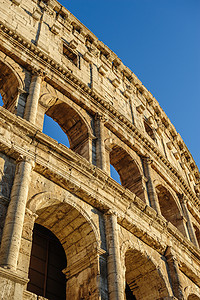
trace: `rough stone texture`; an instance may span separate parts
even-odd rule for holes
[[[157,101],[138,79],[107,46],[100,41],[66,9],[54,0],[43,1],[27,0],[0,0],[0,91],[4,104],[0,109],[0,237],[1,244],[0,261],[0,291],[1,299],[31,300],[47,299],[44,293],[33,293],[29,288],[31,252],[34,241],[32,237],[35,223],[39,224],[51,231],[57,238],[66,256],[67,264],[63,271],[67,280],[66,287],[66,299],[93,299],[104,300],[129,299],[126,285],[137,300],[162,299],[180,299],[195,300],[200,299],[200,219],[199,215],[200,203],[200,177],[198,169],[186,146]],[[58,123],[69,139],[70,149],[42,133],[45,114]],[[110,163],[120,175],[121,185],[114,181],[110,176]]]

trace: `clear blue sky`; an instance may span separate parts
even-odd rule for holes
[[[195,160],[200,169],[200,157],[199,153],[200,145],[200,72],[200,0],[106,0],[97,1],[93,0],[62,0],[60,2],[112,50],[118,55],[125,65],[131,69],[151,92],[158,101],[182,137]]]
[[[200,157],[199,153],[200,145],[200,116],[199,118],[200,107],[200,0],[126,0],[122,1],[116,0],[103,0],[99,1],[91,0],[62,0],[60,2],[112,50],[118,55],[125,65],[126,65],[133,71],[156,98],[182,137],[200,169]],[[58,141],[65,143],[65,134]],[[49,127],[47,119],[45,132],[47,133]],[[55,131],[55,136],[50,135],[57,139],[57,134]],[[53,133],[51,126],[51,133]]]

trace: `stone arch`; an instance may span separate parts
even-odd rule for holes
[[[185,229],[184,225],[183,214],[180,204],[176,196],[171,192],[170,188],[162,183],[160,183],[155,186],[161,211],[161,214],[164,216],[167,221],[172,223],[176,228],[178,228],[183,235],[186,235]]]
[[[57,205],[59,203],[66,203],[71,206],[79,212],[87,221],[90,225],[95,235],[95,237],[97,244],[97,248],[100,248],[101,243],[100,239],[100,235],[96,225],[95,224],[88,214],[80,205],[76,203],[71,199],[67,198],[63,193],[63,195],[59,195],[59,199],[58,201],[58,197],[50,192],[41,192],[41,193],[34,195],[27,203],[27,208],[30,209],[33,213],[37,213],[37,211],[41,208],[46,208],[53,205]]]
[[[196,286],[189,285],[184,288],[185,299],[190,300],[200,300],[200,290],[198,286],[194,287]]]
[[[66,277],[62,270],[66,268],[67,264],[66,254],[60,242],[54,234],[48,229],[36,223],[35,222],[33,231],[32,246],[28,277],[29,281],[27,287],[28,291],[43,297],[50,299],[55,299],[66,300]]]
[[[50,93],[46,93],[41,95],[39,102],[40,102],[40,111],[44,111],[38,115],[43,115],[42,119],[45,114],[51,118],[57,123],[67,136],[70,144],[70,149],[76,152],[91,162],[92,162],[92,140],[94,137],[92,131],[91,125],[89,123],[79,110],[66,99],[66,101],[61,100],[54,95],[48,94]],[[36,121],[43,124],[43,120]]]
[[[144,190],[145,190],[143,182],[143,171],[137,161],[121,146],[117,145],[117,144],[112,142],[109,146],[110,148],[110,164],[115,168],[118,173],[119,174],[122,186],[123,186],[128,189],[135,194],[145,202],[145,195]]]
[[[64,196],[59,200],[50,193],[40,193],[28,201],[28,209],[34,211],[37,215],[35,222],[50,230],[59,240],[66,254],[67,260],[67,267],[63,271],[67,279],[67,294],[66,299],[79,299],[83,298],[92,299],[89,295],[94,295],[98,294],[99,275],[98,249],[100,246],[100,238],[96,227],[88,215],[81,206],[69,199],[64,199]]]
[[[195,294],[190,294],[187,299],[188,300],[200,300],[200,297]]]
[[[180,211],[182,211],[181,205],[180,204],[179,199],[177,195],[178,194],[180,194],[180,191],[176,190],[176,191],[168,184],[164,181],[156,179],[153,182],[153,183],[155,187],[155,188],[160,185],[164,187],[165,189],[169,191],[169,192],[172,196],[174,199],[174,200]]]
[[[19,69],[19,65],[9,58],[7,58],[4,54],[0,53],[0,83],[0,91],[4,105],[4,107],[12,112],[14,112],[18,102],[18,99],[20,91],[25,89],[24,84],[22,78],[23,74],[18,74],[20,73],[16,70]]]
[[[167,279],[159,262],[155,260],[151,253],[148,253],[147,249],[144,250],[139,243],[134,243],[127,241],[122,244],[121,249],[121,256],[124,266],[125,280],[133,294],[137,300],[158,299],[163,299],[168,297],[172,293],[170,285]]]

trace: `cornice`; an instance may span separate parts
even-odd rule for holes
[[[46,73],[45,81],[52,81],[52,77],[48,78],[48,73],[46,68],[55,73],[79,91],[85,96],[97,104],[110,115],[114,116],[115,120],[117,119],[121,126],[126,127],[127,131],[143,145],[144,149],[154,155],[154,156],[164,167],[168,169],[172,176],[176,176],[180,184],[185,192],[190,198],[195,206],[200,206],[200,202],[199,200],[182,177],[178,172],[173,166],[163,155],[150,139],[137,129],[135,125],[130,122],[125,116],[121,114],[111,105],[106,101],[99,95],[85,84],[78,79],[68,68],[64,68],[54,60],[48,55],[33,44],[28,41],[22,36],[9,28],[4,24],[0,20],[0,33],[4,36],[13,44],[13,43],[24,51],[33,56],[42,64],[45,69]],[[34,66],[29,65],[28,67],[33,73],[36,70]],[[187,154],[191,157],[189,150]],[[193,162],[197,170],[198,170],[194,161]],[[79,103],[80,106],[80,100]]]
[[[0,267],[0,276],[4,278],[13,280],[15,282],[23,285],[27,284],[29,280],[28,278],[24,278],[18,275],[16,271],[11,270]]]

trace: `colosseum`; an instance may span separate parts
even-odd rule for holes
[[[0,299],[5,300],[98,300],[161,300],[173,299],[200,300],[200,175],[197,167],[183,140],[162,109],[157,101],[136,76],[113,52],[56,0],[0,0],[0,89],[3,105],[0,109],[0,174],[1,178],[0,201]],[[67,136],[70,147],[61,144],[43,132],[43,124],[46,115],[57,123]],[[121,185],[110,176],[111,165],[120,176]]]

